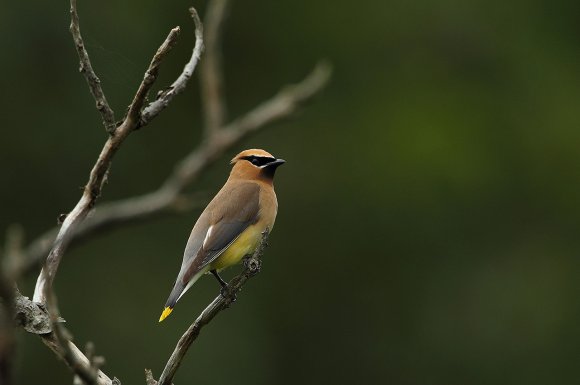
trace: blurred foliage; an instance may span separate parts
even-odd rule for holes
[[[301,79],[320,57],[335,63],[334,81],[324,94],[295,118],[248,139],[229,155],[249,147],[262,147],[289,161],[276,175],[280,210],[261,275],[247,285],[234,307],[218,317],[195,344],[177,375],[176,383],[222,384],[371,383],[418,384],[569,384],[577,381],[577,358],[580,353],[579,259],[580,251],[580,3],[573,1],[390,1],[247,1],[233,5],[225,37],[226,82],[230,116],[234,118],[274,93],[281,85]],[[54,224],[58,214],[71,209],[106,136],[78,65],[68,28],[68,2],[31,1],[7,4],[0,15],[2,140],[0,155],[2,212],[0,230],[15,222],[24,225],[29,240]],[[178,269],[183,248],[199,211],[115,230],[67,253],[56,280],[61,309],[80,346],[90,339],[107,359],[106,372],[128,383],[143,383],[144,366],[159,375],[179,336],[219,289],[213,279],[203,278],[182,300],[173,315],[161,325],[156,321]],[[161,88],[179,73],[192,48],[193,27],[187,16],[188,1],[79,1],[81,26],[87,47],[115,112],[121,117],[154,51],[174,25],[182,25],[180,43],[162,67]],[[151,125],[131,136],[116,158],[102,201],[112,200],[156,189],[178,159],[199,141],[201,119],[196,81]],[[33,336],[19,333],[17,384],[71,383],[69,371]],[[226,157],[191,188],[210,198],[225,180],[229,167]],[[35,276],[20,284],[24,293],[31,295]],[[202,14],[206,4],[195,3]]]

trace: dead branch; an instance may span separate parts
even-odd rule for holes
[[[309,101],[321,91],[328,82],[331,72],[330,66],[323,62],[318,64],[310,74],[298,84],[285,87],[274,96],[235,121],[218,130],[180,161],[172,173],[159,189],[147,194],[101,205],[80,225],[72,235],[71,242],[85,239],[99,231],[111,230],[121,225],[168,213],[180,212],[192,206],[183,195],[184,190],[197,180],[200,175],[224,153],[252,133],[282,119],[286,118],[296,112],[300,106]],[[58,229],[52,229],[33,241],[26,249],[17,276],[25,274],[35,269],[42,261],[48,251]]]
[[[157,99],[146,107],[141,114],[139,125],[143,126],[147,124],[164,109],[167,107],[173,98],[184,90],[195,69],[203,51],[203,25],[195,8],[190,7],[190,12],[195,24],[195,44],[192,55],[189,61],[185,66],[183,71],[170,87],[158,95]]]
[[[92,169],[80,200],[70,213],[65,216],[61,227],[49,231],[35,240],[24,251],[21,247],[6,253],[11,262],[9,282],[15,282],[24,274],[35,269],[45,261],[36,284],[33,301],[15,291],[11,307],[16,323],[29,332],[39,335],[44,343],[71,368],[77,382],[100,385],[116,385],[121,383],[116,377],[112,379],[98,368],[104,361],[92,353],[93,349],[88,347],[85,355],[72,341],[72,337],[62,322],[52,284],[62,257],[69,246],[99,232],[123,224],[171,212],[183,211],[191,206],[191,200],[184,196],[184,191],[226,151],[250,134],[276,121],[289,116],[323,89],[329,79],[331,70],[327,64],[320,64],[300,83],[286,87],[271,98],[239,118],[226,125],[225,102],[222,92],[223,77],[219,47],[224,16],[228,5],[228,0],[211,0],[208,6],[208,63],[204,64],[204,75],[201,81],[206,122],[204,140],[178,163],[173,171],[158,189],[147,194],[106,204],[91,212],[100,195],[114,156],[131,132],[150,123],[186,86],[198,63],[203,49],[203,28],[195,9],[189,8],[195,24],[195,44],[191,58],[172,85],[157,95],[157,99],[146,106],[148,94],[157,77],[160,64],[177,41],[179,26],[173,29],[156,52],[132,101],[123,120],[117,125],[86,51],[81,35],[75,0],[71,0],[71,30],[81,65],[81,71],[85,77],[110,136]],[[261,256],[266,245],[267,231],[259,247],[250,258],[245,259],[245,269],[230,282],[228,289],[205,309],[179,341],[162,374],[159,384],[170,384],[189,347],[204,326],[235,300],[236,295],[247,280],[259,272]],[[5,274],[0,276],[0,292],[6,296]],[[148,385],[157,384],[150,371],[145,371]]]
[[[145,369],[145,373],[146,383],[148,385],[158,385],[158,383],[154,378],[151,370],[147,369]]]
[[[45,303],[45,286],[51,286],[63,254],[69,244],[76,229],[83,221],[99,197],[113,158],[119,148],[130,133],[140,127],[140,114],[148,92],[157,78],[160,63],[175,44],[179,33],[179,27],[175,27],[169,34],[154,56],[135,95],[124,120],[106,142],[90,174],[89,180],[84,189],[83,195],[75,207],[65,218],[53,244],[42,270],[37,280],[33,300],[40,303]],[[71,8],[76,8],[76,0],[71,0]],[[71,13],[76,15],[76,11]]]
[[[218,314],[223,310],[229,307],[236,299],[237,295],[243,286],[249,279],[258,274],[261,268],[261,258],[267,245],[268,235],[268,229],[262,235],[261,243],[250,257],[244,259],[244,268],[242,272],[231,280],[224,293],[219,295],[204,309],[200,315],[191,325],[179,340],[160,377],[158,385],[170,385],[190,346],[196,340],[200,333],[202,328],[210,322]]]
[[[100,81],[93,69],[88,53],[85,48],[84,42],[80,32],[79,19],[76,4],[76,0],[71,0],[71,5],[70,10],[71,20],[70,29],[80,61],[79,71],[84,75],[89,86],[90,91],[95,100],[97,109],[100,113],[107,132],[112,133],[115,131],[116,126],[114,112],[110,107],[101,86]]]
[[[110,131],[110,137],[106,142],[90,174],[89,181],[85,187],[81,198],[75,207],[66,217],[55,239],[44,265],[38,278],[34,294],[34,301],[40,305],[45,304],[48,308],[49,332],[41,334],[42,341],[58,355],[71,369],[82,382],[93,385],[112,384],[112,380],[98,369],[97,360],[92,360],[83,354],[72,342],[67,331],[59,321],[59,312],[55,296],[52,290],[52,283],[62,257],[78,228],[95,204],[100,194],[108,173],[113,157],[129,134],[143,125],[140,117],[149,92],[157,78],[161,62],[176,43],[180,30],[178,26],[172,30],[155,54],[134,97],[123,122],[115,129]],[[81,68],[89,68],[87,80],[98,105],[106,102],[97,78],[93,71],[80,36],[76,6],[76,0],[71,0],[71,29],[81,60]],[[193,9],[194,19],[196,23],[196,29],[202,28],[196,13]],[[196,46],[201,46],[202,42],[197,41]],[[199,32],[199,39],[203,38]]]
[[[130,106],[129,107],[127,115],[123,123],[121,124],[120,129],[126,125],[129,132],[144,125],[140,120],[141,112],[146,101],[147,96],[157,77],[159,71],[159,67],[162,61],[167,54],[175,45],[180,32],[180,27],[176,27],[171,30],[167,38],[159,48],[153,58],[138,89]]]
[[[56,345],[55,348],[59,352],[59,356],[69,367],[80,381],[87,385],[99,385],[101,380],[107,381],[108,377],[103,373],[103,377],[99,378],[99,373],[98,366],[94,365],[93,356],[92,352],[87,352],[87,355],[82,354],[78,354],[76,346],[72,343],[70,334],[66,329],[63,324],[57,304],[57,301],[51,285],[44,286],[47,311],[51,332],[42,336],[43,340]]]
[[[82,372],[81,378],[90,380],[96,372],[95,384],[102,385],[112,385],[112,380],[103,372],[94,366],[94,359],[90,360],[70,339],[68,332],[58,328],[58,334],[54,332],[56,324],[63,329],[62,320],[58,314],[58,310],[52,309],[51,316],[46,306],[32,301],[19,293],[16,293],[14,301],[14,317],[16,324],[25,330],[30,333],[39,335],[44,344],[54,352],[74,373],[78,375]],[[89,372],[90,368],[95,368]]]

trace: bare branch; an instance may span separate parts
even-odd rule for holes
[[[93,69],[80,32],[78,13],[77,12],[76,0],[70,0],[70,8],[71,20],[70,29],[80,61],[80,71],[84,76],[89,86],[90,91],[96,102],[96,108],[100,113],[107,132],[112,133],[115,131],[116,126],[114,112],[110,107],[103,91],[101,87],[100,80],[95,73]]]
[[[17,317],[25,329],[40,334],[43,342],[61,358],[69,366],[79,379],[86,384],[107,385],[120,383],[117,379],[111,379],[98,369],[103,360],[90,354],[87,358],[72,342],[60,320],[59,312],[52,286],[52,282],[63,254],[99,197],[113,158],[115,154],[129,134],[141,125],[141,111],[146,101],[147,95],[157,77],[161,62],[175,44],[179,33],[179,27],[175,27],[169,34],[154,56],[137,91],[126,116],[118,128],[110,131],[111,135],[105,144],[90,174],[89,180],[77,205],[65,218],[61,227],[57,234],[49,254],[37,281],[34,296],[34,302],[21,300],[26,297],[20,296],[18,304],[23,306],[18,309]],[[81,58],[81,68],[88,63],[90,69],[90,65],[78,28],[78,16],[76,12],[76,0],[71,0],[71,13],[72,17],[71,30]],[[99,82],[91,68],[87,79],[93,93],[93,85],[100,94],[95,97],[99,103],[100,97],[104,98]],[[48,311],[42,309],[42,304],[46,304]],[[38,325],[43,325],[41,330],[37,332]],[[37,243],[33,243],[37,248],[41,248]]]
[[[144,195],[102,205],[96,209],[72,235],[71,241],[87,237],[97,232],[112,229],[116,226],[168,213],[179,212],[192,206],[184,203],[183,191],[191,184],[226,151],[250,134],[274,122],[289,116],[297,110],[300,105],[308,101],[322,90],[329,80],[331,70],[327,64],[321,63],[303,80],[298,84],[286,87],[273,97],[245,115],[227,126],[201,144],[181,161],[159,189]],[[52,229],[36,239],[25,251],[21,266],[16,275],[18,277],[31,271],[37,267],[48,252],[57,233],[57,229]]]
[[[174,191],[159,190],[151,193],[114,202],[101,204],[88,215],[84,222],[79,225],[74,232],[69,246],[75,245],[90,236],[105,230],[109,230],[128,223],[141,221],[147,218],[158,216],[171,212],[182,212],[195,207],[197,200],[174,194]],[[44,257],[48,252],[58,232],[58,228],[54,228],[37,238],[25,251],[26,257],[22,259],[23,263],[17,265],[16,276],[21,276],[35,269],[41,264]]]
[[[196,340],[200,333],[202,328],[206,325],[218,314],[223,310],[227,308],[236,300],[236,296],[246,282],[260,271],[261,265],[261,258],[266,247],[269,233],[267,229],[262,235],[261,241],[259,245],[252,255],[244,260],[244,268],[242,272],[231,280],[224,293],[215,298],[203,311],[191,326],[187,330],[179,340],[174,350],[163,371],[158,383],[160,385],[170,385],[191,344]]]
[[[192,55],[189,62],[185,66],[183,71],[170,87],[158,95],[158,99],[149,104],[142,112],[140,122],[140,126],[145,126],[164,109],[166,108],[173,98],[184,90],[195,69],[203,51],[203,25],[195,8],[191,7],[189,10],[194,21],[195,25],[195,34],[196,40]]]
[[[121,383],[115,378],[111,379],[99,369],[104,360],[94,355],[90,345],[84,355],[73,342],[61,319],[52,284],[62,257],[71,244],[97,232],[121,224],[165,213],[187,209],[192,204],[183,195],[186,187],[193,182],[226,151],[248,135],[269,124],[290,115],[319,92],[328,82],[331,73],[329,65],[318,65],[310,75],[298,84],[286,88],[242,117],[225,125],[225,102],[222,92],[223,79],[219,46],[223,21],[228,5],[228,0],[210,0],[208,8],[208,61],[205,66],[202,84],[206,123],[205,139],[177,165],[173,172],[157,190],[144,195],[106,204],[89,216],[100,195],[114,156],[131,132],[149,123],[180,93],[184,90],[198,63],[203,49],[203,27],[195,8],[189,8],[195,24],[195,45],[190,59],[179,76],[169,88],[158,94],[157,99],[146,106],[148,94],[156,80],[161,62],[176,43],[180,27],[172,29],[152,60],[122,122],[117,126],[98,79],[93,70],[81,36],[75,0],[71,0],[71,32],[79,55],[81,71],[85,77],[110,136],[104,145],[91,172],[80,200],[68,215],[64,215],[62,226],[46,233],[34,241],[24,253],[20,246],[6,253],[13,258],[23,256],[11,269],[11,282],[40,264],[47,253],[47,258],[37,280],[33,302],[15,290],[13,297],[5,284],[5,274],[0,270],[0,294],[5,297],[15,319],[25,330],[38,335],[49,348],[68,365],[76,376],[74,382],[95,385],[116,385]],[[189,347],[198,336],[202,328],[224,309],[229,307],[246,281],[259,272],[268,234],[266,230],[257,250],[244,260],[244,270],[230,282],[227,289],[210,304],[183,335],[163,371],[159,384],[164,385],[170,384]],[[146,371],[147,385],[157,385],[150,371]],[[0,360],[0,382],[6,382]]]
[[[154,378],[151,370],[149,369],[145,369],[146,384],[149,385],[158,385],[158,383]]]
[[[201,75],[200,80],[205,122],[206,135],[210,135],[220,128],[225,123],[226,117],[226,107],[225,98],[223,94],[223,81],[222,58],[220,47],[223,24],[229,5],[229,0],[213,0],[208,3],[208,7],[204,21],[206,28],[205,40],[206,44],[205,60],[201,63],[200,73]]]
[[[51,286],[45,286],[45,294],[47,310],[48,315],[52,332],[47,335],[42,335],[43,340],[46,339],[52,343],[56,343],[60,358],[64,360],[66,364],[70,367],[74,374],[80,378],[83,383],[89,385],[99,385],[98,369],[94,368],[89,357],[86,356],[80,352],[75,351],[71,346],[72,342],[67,331],[63,325],[59,310],[57,305],[57,301]]]
[[[227,125],[223,130],[229,138],[230,141],[236,141],[257,130],[264,126],[287,117],[295,113],[302,104],[308,101],[323,89],[329,81],[332,71],[331,66],[325,62],[319,62],[311,73],[300,83],[293,85],[287,86],[280,91],[272,98],[264,102],[242,117]]]
[[[91,362],[70,339],[66,338],[66,341],[61,342],[56,334],[54,325],[60,325],[63,321],[58,315],[58,309],[51,318],[45,306],[34,302],[18,293],[16,293],[14,302],[15,304],[15,322],[30,333],[39,335],[45,345],[48,347],[73,370],[74,374],[78,370],[87,371],[91,366]],[[96,373],[96,384],[101,385],[112,385],[112,380],[103,372],[95,368],[93,372]],[[60,331],[61,336],[66,336],[66,332]]]
[[[73,372],[79,374],[78,371],[90,371],[90,362],[88,359],[74,343],[70,341],[66,342],[68,353],[65,353],[62,347],[59,343],[54,333],[49,333],[51,334],[41,336],[44,343],[49,348],[61,359],[66,363]],[[96,377],[93,383],[99,385],[114,385],[116,380],[118,384],[120,382],[115,379],[111,380],[103,371],[97,369]],[[81,377],[86,383],[87,379],[92,382],[91,377]]]
[[[126,118],[110,137],[105,144],[90,174],[89,180],[84,189],[83,195],[75,207],[65,218],[37,281],[34,294],[34,301],[44,303],[45,299],[46,286],[51,286],[63,254],[70,242],[76,229],[83,221],[96,202],[99,197],[113,158],[117,151],[128,135],[139,127],[139,115],[147,94],[157,76],[160,62],[174,45],[179,33],[179,28],[174,28],[157,51],[131,104]]]
[[[14,317],[15,323],[29,333],[39,335],[51,333],[52,329],[46,308],[42,305],[36,303],[17,292],[14,295]]]
[[[167,38],[157,51],[152,60],[141,84],[129,108],[125,121],[137,128],[143,125],[139,122],[141,111],[142,109],[149,91],[156,80],[161,62],[169,51],[173,48],[177,41],[180,31],[180,27],[176,27],[171,30]]]
[[[104,365],[105,361],[104,357],[96,355],[95,351],[96,351],[94,343],[88,341],[85,346],[85,354],[90,366],[91,371],[98,379],[98,372],[100,367]],[[73,381],[73,385],[77,384],[81,385],[86,382],[84,380],[80,375],[76,375]]]

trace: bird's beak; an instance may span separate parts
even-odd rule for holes
[[[267,164],[266,167],[269,168],[275,169],[287,162],[283,159],[276,159],[276,160]]]

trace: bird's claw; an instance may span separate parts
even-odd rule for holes
[[[220,290],[220,294],[223,298],[227,300],[231,303],[235,302],[237,298],[236,294],[230,291],[230,289],[229,285],[223,285]]]

